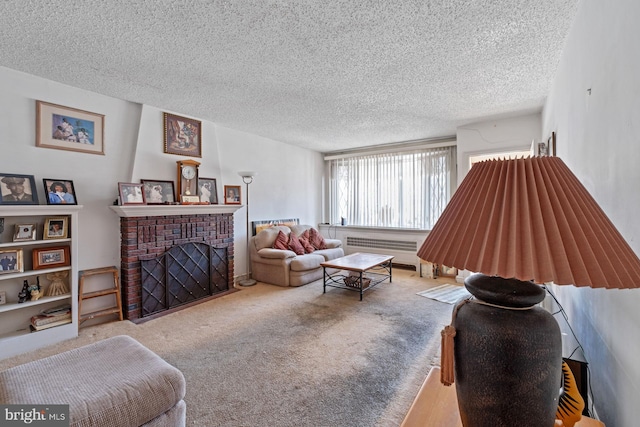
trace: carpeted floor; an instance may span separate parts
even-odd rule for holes
[[[109,323],[80,329],[80,337],[32,353],[0,361],[0,370],[116,335],[131,335],[184,373],[187,384],[187,425],[241,427],[277,426],[350,427],[383,426],[396,427],[401,423],[431,366],[439,364],[440,330],[450,321],[451,307],[416,294],[420,291],[444,284],[443,279],[422,279],[413,271],[394,269],[394,283],[383,283],[365,294],[362,303],[357,292],[331,288],[323,295],[321,280],[299,288],[285,288],[259,283],[255,286],[137,325],[127,321]]]

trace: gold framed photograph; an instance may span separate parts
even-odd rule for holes
[[[38,248],[34,248],[32,252],[33,260],[33,270],[66,266],[70,266],[70,251],[69,246],[59,246],[61,247]]]
[[[164,112],[163,114],[164,122],[163,130],[164,136],[164,153],[173,154],[195,157],[202,157],[202,143],[201,132],[202,126],[200,121]]]
[[[224,204],[241,204],[241,187],[234,185],[224,185]]]
[[[45,219],[43,234],[43,239],[64,239],[68,238],[68,217],[52,217]]]
[[[36,240],[36,224],[16,224],[13,239],[14,242],[25,241],[29,241]]]
[[[23,259],[23,253],[22,249],[13,249],[11,250],[0,250],[0,274],[13,273],[18,273],[24,271]]]
[[[40,147],[104,155],[104,115],[40,101],[36,101],[36,146]]]

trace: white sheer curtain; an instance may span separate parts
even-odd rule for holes
[[[456,163],[455,147],[450,146],[409,152],[374,154],[330,160],[331,169],[330,192],[330,223],[339,223],[341,218],[346,218],[347,224],[361,226],[430,229],[434,224],[449,200],[455,187]]]

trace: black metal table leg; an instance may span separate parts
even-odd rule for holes
[[[326,271],[326,267],[323,266],[323,294],[326,293],[327,276]]]

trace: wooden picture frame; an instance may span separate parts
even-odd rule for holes
[[[144,190],[145,200],[148,205],[152,205],[169,203],[173,203],[176,201],[175,196],[175,192],[174,181],[151,180],[143,179],[141,181]]]
[[[216,179],[212,178],[208,178],[198,177],[198,190],[200,197],[200,202],[208,202],[211,204],[219,204],[218,200],[217,187]]]
[[[13,239],[14,242],[27,241],[31,241],[36,240],[36,224],[16,224]]]
[[[241,204],[241,186],[237,185],[224,185],[224,204],[230,205],[237,204]]]
[[[71,265],[69,246],[60,246],[58,247],[36,248],[32,249],[33,265],[34,270],[67,266]]]
[[[139,183],[127,183],[119,182],[118,185],[119,190],[119,194],[121,205],[146,205],[146,202],[143,188],[143,184]]]
[[[25,175],[0,173],[0,205],[31,205],[38,204],[37,190],[36,189],[34,175]]]
[[[61,179],[50,179],[44,178],[43,182],[46,198],[47,205],[76,205],[78,204],[73,181]]]
[[[51,217],[45,219],[43,231],[43,239],[50,240],[61,239],[65,239],[69,237],[68,224],[68,217]]]
[[[201,121],[163,112],[164,153],[195,157],[202,157],[202,126]]]
[[[550,137],[548,138],[547,143],[547,144],[549,148],[549,155],[555,157],[556,155],[556,133],[552,132]]]
[[[40,101],[36,101],[36,146],[41,147],[95,154],[104,155],[104,126],[105,116],[100,114]]]
[[[23,253],[22,249],[11,249],[7,250],[0,250],[0,274],[19,273],[24,271],[23,257]]]

